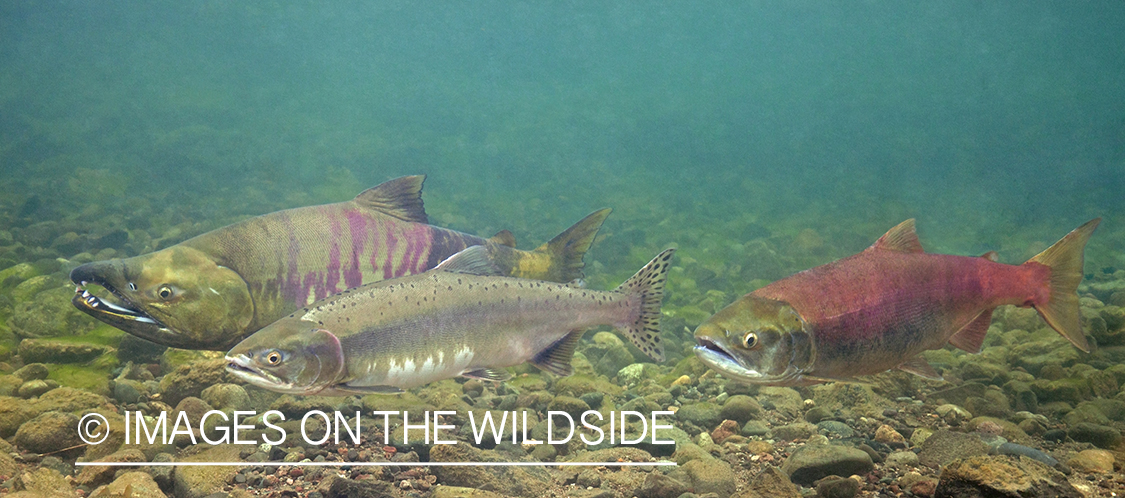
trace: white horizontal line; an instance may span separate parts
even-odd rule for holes
[[[383,467],[388,466],[421,467],[489,466],[509,467],[532,466],[596,466],[619,467],[654,466],[677,466],[676,462],[665,461],[653,462],[282,462],[271,461],[267,462],[75,462],[76,466],[140,467],[159,466],[236,466],[243,467],[266,466],[309,467],[341,467],[345,466],[362,467]]]

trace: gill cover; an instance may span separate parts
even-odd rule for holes
[[[698,327],[694,333],[697,344],[695,352],[703,363],[727,377],[749,383],[773,385],[803,385],[802,375],[810,370],[815,359],[816,351],[806,323],[795,309],[786,302],[764,298],[748,294],[720,311]]]

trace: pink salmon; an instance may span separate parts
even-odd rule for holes
[[[663,361],[663,349],[659,335],[659,317],[665,279],[674,249],[665,250],[613,291],[595,291],[562,284],[497,276],[483,247],[472,247],[454,256],[428,272],[351,289],[303,309],[268,326],[241,342],[227,353],[228,371],[250,383],[277,392],[307,395],[338,395],[390,393],[455,376],[501,381],[510,377],[503,368],[529,361],[541,369],[564,377],[572,372],[571,357],[585,328],[609,324],[619,329],[640,350],[654,360]]]
[[[1082,278],[1084,246],[1101,219],[1094,219],[1076,229],[1022,265],[1000,264],[992,251],[979,258],[924,253],[910,219],[893,228],[864,252],[787,277],[750,293],[715,314],[695,330],[696,355],[708,366],[731,379],[766,385],[803,385],[851,379],[896,368],[930,379],[942,378],[920,355],[923,351],[941,348],[947,343],[972,354],[980,351],[995,308],[1004,304],[1035,308],[1047,324],[1084,352],[1090,348],[1080,326],[1077,287]]]

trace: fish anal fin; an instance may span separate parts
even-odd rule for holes
[[[415,175],[393,179],[366,190],[357,195],[353,201],[364,208],[374,210],[408,222],[427,223],[428,219],[424,209],[421,193],[425,175]]]
[[[463,372],[461,375],[468,378],[483,380],[497,382],[503,382],[512,379],[512,374],[506,370],[502,369],[484,368]]]
[[[924,378],[930,380],[934,380],[939,381],[944,380],[942,376],[935,371],[932,366],[928,364],[924,358],[917,356],[898,366],[898,369]]]
[[[995,251],[989,251],[979,256],[982,258],[992,262],[999,262],[999,254]]]
[[[335,386],[335,390],[338,391],[362,395],[371,394],[398,394],[404,392],[402,389],[394,386],[384,385],[377,385],[369,386],[355,385],[346,383]]]
[[[573,372],[571,361],[579,340],[582,336],[583,330],[572,330],[566,335],[533,357],[531,363],[540,369],[561,376],[570,376]]]
[[[978,314],[975,318],[964,326],[949,339],[949,343],[955,347],[969,353],[980,353],[984,340],[990,325],[993,309],[987,309]]]
[[[923,253],[924,251],[915,231],[915,219],[908,219],[892,228],[876,241],[868,250],[886,250],[911,253]]]
[[[501,230],[487,240],[496,244],[514,248],[516,247],[516,240],[514,235],[509,230]]]
[[[484,246],[477,245],[465,249],[449,257],[436,266],[434,270],[478,275],[501,276],[502,274],[490,257],[488,249]]]

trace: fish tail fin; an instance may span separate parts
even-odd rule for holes
[[[1100,218],[1096,218],[1073,230],[1053,245],[1029,260],[1025,265],[1035,263],[1050,267],[1048,299],[1045,303],[1035,303],[1034,307],[1047,323],[1075,346],[1085,352],[1091,351],[1089,345],[1081,329],[1077,288],[1083,278],[1084,248],[1091,235],[1100,222]]]
[[[618,325],[630,342],[655,361],[664,361],[664,355],[660,337],[660,317],[665,283],[675,249],[671,248],[660,253],[635,274],[614,290],[617,292],[638,297],[640,310],[632,321]]]
[[[557,282],[570,282],[581,278],[584,265],[583,259],[606,218],[612,212],[609,207],[592,213],[555,237],[529,253],[520,260],[512,276],[545,280]]]

